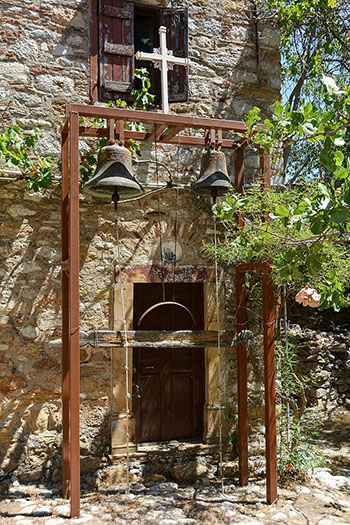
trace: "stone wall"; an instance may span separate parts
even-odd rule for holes
[[[1,284],[0,307],[0,461],[2,474],[17,471],[25,479],[38,479],[44,475],[59,480],[61,426],[61,401],[60,348],[49,348],[48,341],[60,337],[61,324],[60,295],[60,204],[57,188],[41,194],[29,194],[23,183],[6,180],[10,173],[5,168],[0,175],[0,228],[1,250],[0,275]],[[31,1],[5,0],[0,6],[0,107],[4,125],[16,121],[25,131],[38,126],[44,134],[37,153],[56,157],[59,153],[59,130],[63,120],[65,103],[89,103],[89,3],[84,0],[37,0]],[[190,65],[190,97],[188,102],[171,107],[178,112],[201,116],[240,119],[253,105],[261,105],[266,116],[279,95],[279,76],[278,30],[266,23],[259,28],[260,62],[256,60],[255,28],[251,21],[248,3],[231,0],[211,5],[201,0],[172,2],[172,6],[189,5]],[[106,205],[81,197],[81,328],[85,330],[111,327],[116,247],[116,240],[113,210]],[[110,446],[111,375],[110,352],[81,348],[81,448],[83,470],[95,469]],[[168,206],[175,201],[170,190],[163,193],[159,205],[163,214],[159,226],[154,218],[159,206],[155,196],[120,207],[120,228],[122,265],[159,264],[159,232],[172,238],[175,209]],[[183,254],[182,264],[211,265],[201,251],[203,241],[212,239],[212,218],[208,205],[187,191],[179,192],[178,215],[181,226],[178,238]],[[183,184],[193,180],[199,166],[200,152],[189,148],[164,147],[158,149],[158,159],[168,165]],[[231,305],[224,321],[231,329],[234,316],[231,278],[228,273],[227,298]],[[227,381],[226,397],[236,414],[234,371]],[[143,147],[143,159],[155,158],[154,149]],[[139,179],[147,180],[147,170],[141,166],[137,171]],[[256,165],[256,160],[247,157],[248,171]],[[228,154],[228,166],[232,171],[232,158]],[[234,358],[229,356],[234,370]]]
[[[343,406],[350,410],[350,334],[347,330],[339,332],[328,332],[303,328],[298,325],[291,325],[289,332],[290,341],[293,345],[298,356],[299,360],[298,368],[301,373],[306,374],[315,373],[316,381],[311,391],[307,393],[310,402],[321,407],[329,410],[339,406]]]

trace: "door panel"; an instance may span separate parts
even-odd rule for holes
[[[133,403],[136,420],[136,437],[139,442],[192,438],[201,438],[203,433],[204,387],[204,349],[142,349],[134,349],[134,396]],[[134,329],[154,330],[203,329],[204,321],[203,288],[201,284],[185,284],[140,284],[134,284]],[[174,300],[186,306],[192,312],[197,324],[194,328],[191,318],[184,309],[170,305],[162,306],[150,312],[143,320],[141,326],[137,326],[140,316],[151,306],[158,302],[162,302],[164,297],[167,301]]]

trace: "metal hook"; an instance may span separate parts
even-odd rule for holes
[[[166,305],[171,305],[179,307],[184,309],[188,313],[191,318],[194,325],[195,327],[197,324],[192,313],[187,307],[180,303],[173,301],[163,301],[153,305],[150,307],[142,314],[137,323],[137,326],[140,326],[144,318],[153,310],[159,307]]]

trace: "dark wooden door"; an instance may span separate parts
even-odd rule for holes
[[[203,418],[205,391],[204,349],[144,349],[134,349],[133,361],[134,365],[133,405],[136,421],[136,438],[138,442],[180,439],[203,438]],[[192,313],[196,321],[196,327],[189,315],[184,309],[169,305],[156,308],[145,317],[140,327],[136,326],[140,316],[151,306],[163,300],[163,284],[134,284],[134,329],[153,330],[203,329],[204,320],[203,287],[201,283],[185,284],[164,284],[165,300],[170,301],[175,300],[188,308]]]

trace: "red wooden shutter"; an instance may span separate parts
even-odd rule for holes
[[[188,58],[188,9],[177,9],[167,8],[162,10],[160,18],[161,24],[167,27],[167,48],[173,51],[174,55],[180,57]],[[188,68],[186,67],[175,65],[173,70],[168,73],[169,102],[174,102],[187,101],[188,95]]]
[[[99,25],[99,68],[100,100],[107,101],[120,97],[125,98],[126,94],[130,92],[133,86],[134,70],[134,6],[133,2],[122,0],[100,0]]]

